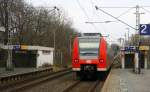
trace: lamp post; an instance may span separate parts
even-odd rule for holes
[[[139,30],[140,20],[140,15],[142,14],[146,14],[144,13],[140,13],[140,9],[138,4],[136,7],[136,14],[135,12],[136,16],[136,30],[138,35]],[[136,61],[136,66],[135,70],[138,70],[139,75],[141,72],[141,66],[140,57],[141,59],[140,54],[140,49],[137,57],[138,57],[137,63]],[[141,43],[140,41],[141,37],[139,33],[139,46],[137,47],[140,47]]]
[[[12,47],[11,49],[12,41],[12,33],[10,29],[11,24],[10,26],[11,21],[10,20],[10,16],[12,16],[10,12],[8,11],[10,7],[9,8],[8,1],[6,0],[4,0],[4,7],[5,5],[4,9],[5,19],[4,18],[5,24],[6,37],[7,41],[6,40],[7,44],[8,49],[7,49],[8,51],[8,55],[6,63],[6,70],[8,71],[12,71],[13,69],[12,56]]]
[[[54,56],[54,61],[55,63],[55,58],[56,54],[55,56],[56,52],[56,32],[55,34],[56,28],[53,33],[53,40],[54,38],[53,42],[54,44],[53,43],[54,48],[54,52],[52,53],[54,53],[53,58]],[[59,11],[59,7],[58,9],[55,5],[53,8],[54,12],[54,15],[56,15],[56,11],[55,10]],[[52,10],[51,9],[51,11],[52,11]],[[56,23],[55,22],[55,24],[56,24]]]
[[[61,63],[61,67],[63,67],[63,54],[61,50],[60,53],[60,57],[61,61],[60,59]]]
[[[70,57],[72,53],[72,36],[70,36],[69,44],[70,52]]]
[[[120,42],[120,46],[123,47],[124,45],[124,38],[119,38],[118,41]]]

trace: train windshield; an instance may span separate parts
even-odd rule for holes
[[[80,58],[98,58],[99,52],[99,38],[80,38],[79,41],[79,46],[80,54]]]

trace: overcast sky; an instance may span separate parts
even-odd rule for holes
[[[104,35],[110,35],[109,38],[106,39],[109,41],[117,41],[118,38],[123,37],[124,37],[125,33],[127,33],[129,29],[130,36],[136,32],[135,30],[117,21],[111,17],[98,10],[98,11],[96,10],[94,6],[96,5],[102,7],[135,7],[136,5],[143,6],[150,6],[150,0],[25,0],[29,3],[34,5],[35,6],[46,6],[51,7],[56,6],[59,8],[64,10],[68,18],[72,20],[73,24],[73,27],[79,31],[80,32],[99,32],[103,34]],[[132,26],[135,27],[136,23],[135,8],[100,8],[107,12],[116,17],[117,17]],[[140,9],[140,13],[141,12],[146,14],[142,14],[141,17],[140,21],[142,24],[146,23],[150,23],[150,7],[144,7]],[[92,24],[88,24],[84,23],[89,21],[101,22],[106,21],[115,21],[117,22],[105,23],[95,23],[94,25]],[[145,11],[146,10],[148,11]],[[129,12],[126,12],[127,11]]]

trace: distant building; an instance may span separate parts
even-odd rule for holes
[[[19,67],[24,68],[22,67],[29,68],[36,68],[40,67],[44,65],[53,65],[53,54],[54,48],[39,46],[35,46],[19,45],[13,45],[9,47],[9,48],[13,50],[12,60],[14,68],[15,67]],[[3,46],[2,48],[6,50],[8,49],[8,46]]]

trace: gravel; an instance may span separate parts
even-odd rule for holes
[[[49,81],[48,81],[44,83],[42,83],[39,85],[34,86],[31,88],[20,91],[22,92],[61,92],[64,88],[68,86],[74,82],[76,81],[72,78],[74,77],[73,74],[74,73],[69,73],[71,74],[68,74],[59,78]]]

